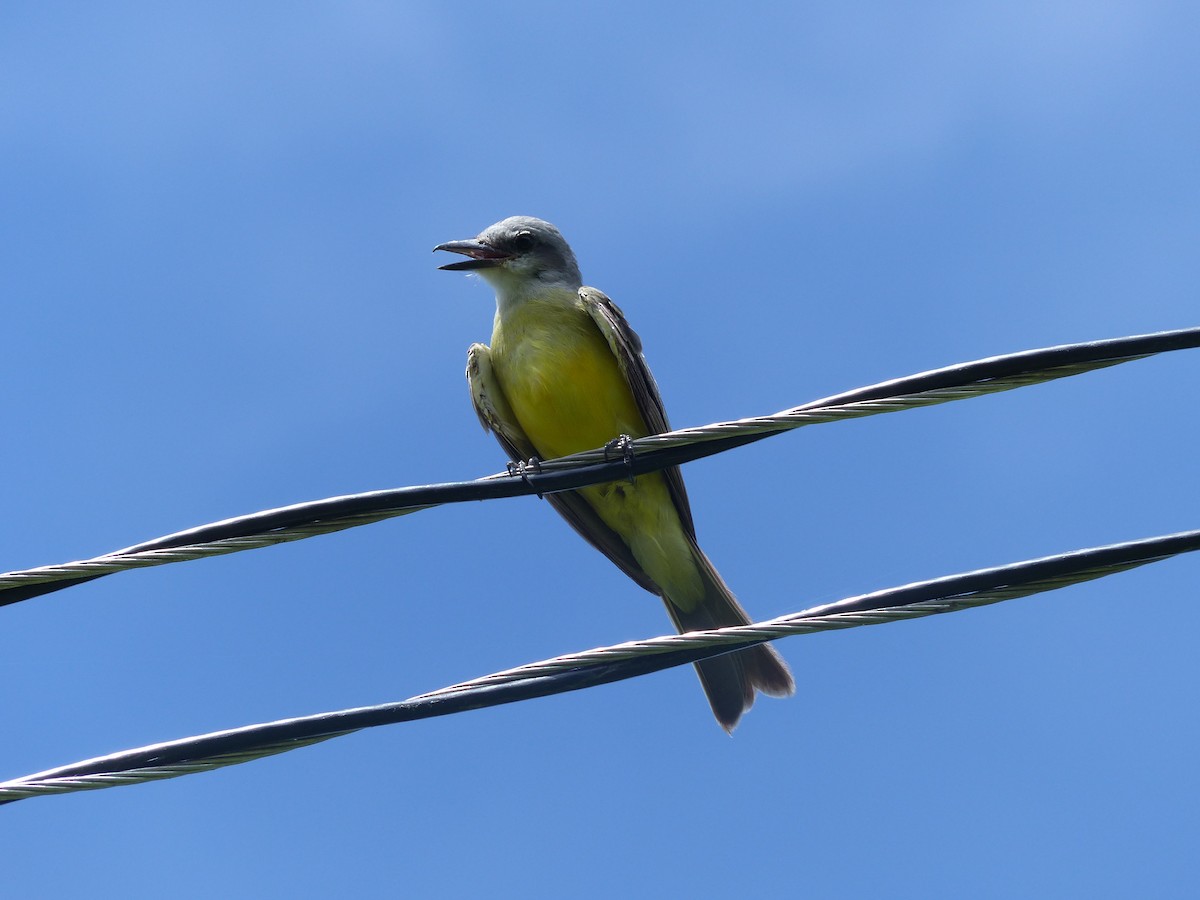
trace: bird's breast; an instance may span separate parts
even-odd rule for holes
[[[542,458],[551,458],[598,447],[624,433],[636,437],[648,433],[631,390],[610,347],[586,311],[574,305],[527,303],[523,308],[497,321],[492,340],[492,366],[516,417]]]

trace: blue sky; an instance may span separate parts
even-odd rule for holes
[[[429,248],[520,212],[555,221],[576,249],[586,281],[610,293],[640,332],[676,427],[767,412],[880,379],[1022,348],[1200,325],[1200,74],[1194,9],[1183,3],[744,5],[736,13],[628,4],[72,4],[13,3],[0,10],[0,282],[4,303],[3,570],[76,559],[219,518],[328,495],[485,475],[502,468],[502,451],[479,429],[461,376],[467,344],[490,335],[492,295],[476,280],[437,271]],[[20,803],[0,811],[7,887],[19,896],[397,895],[470,897],[812,894],[816,896],[1194,896],[1197,838],[1196,559],[1184,559],[980,611],[780,642],[800,687],[791,701],[761,701],[729,740],[714,723],[689,669],[569,695],[360,734],[265,761],[165,783]],[[4,610],[2,779],[150,742],[281,717],[397,699],[538,658],[670,631],[664,611],[533,498],[448,508],[275,549],[121,575]],[[1195,392],[1200,356],[1186,352],[986,399],[801,431],[686,467],[701,542],[748,608],[761,618],[908,581],[1200,525]]]

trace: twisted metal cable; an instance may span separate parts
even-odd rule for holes
[[[227,753],[192,762],[183,762],[162,766],[147,766],[75,777],[67,776],[58,777],[43,772],[44,777],[34,775],[7,784],[25,783],[8,794],[0,785],[0,805],[37,796],[47,796],[146,783],[210,771],[279,754],[294,749],[319,743],[351,732],[341,732],[305,739],[282,741],[272,744],[264,744],[248,751]],[[97,763],[108,758],[103,757],[88,762]]]
[[[93,558],[11,572],[0,575],[0,607],[41,593],[9,597],[4,591],[43,585],[53,586],[57,582],[81,583],[118,572],[219,556],[246,550],[257,549],[335,532],[419,511],[429,506],[414,506],[380,512],[348,515],[332,520],[314,522],[310,524],[196,543],[140,550],[119,550]],[[169,541],[174,535],[157,540]]]
[[[273,509],[193,528],[89,559],[0,574],[0,605],[7,605],[121,571],[256,549],[367,524],[448,503],[557,492],[641,474],[698,459],[799,427],[923,407],[1004,391],[1070,376],[1161,353],[1200,346],[1200,327],[1181,330],[1025,351],[937,369],[856,389],[766,416],[747,418],[640,438],[632,442],[633,460],[612,460],[602,448],[540,463],[541,472],[516,478],[502,473],[473,481],[410,487],[330,498]]]
[[[396,703],[351,709],[260,724],[171,741],[91,759],[0,783],[0,804],[27,798],[161,780],[237,764],[306,746],[369,727],[433,717],[585,688],[662,670],[783,637],[907,620],[982,606],[1084,582],[1200,549],[1200,529],[1062,554],[871,592],[760,623],[624,643],[549,659],[467,681]]]

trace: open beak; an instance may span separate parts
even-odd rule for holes
[[[477,239],[469,239],[443,243],[433,248],[434,252],[442,250],[461,254],[470,258],[440,266],[440,270],[456,271],[465,270],[474,270],[499,266],[512,256],[499,251]]]

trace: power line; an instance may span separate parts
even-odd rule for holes
[[[784,637],[908,620],[982,606],[1080,583],[1200,549],[1200,529],[1067,553],[915,583],[860,595],[752,625],[652,638],[561,656],[478,678],[398,702],[275,721],[165,742],[95,758],[0,783],[0,804],[35,797],[163,780],[255,760],[368,728],[440,716],[562,693],[631,678]]]
[[[747,418],[641,438],[632,442],[633,456],[630,461],[609,459],[602,448],[540,463],[540,471],[517,478],[502,474],[472,481],[407,487],[329,498],[241,516],[171,534],[89,559],[0,574],[0,607],[119,572],[261,548],[363,525],[449,503],[557,492],[642,474],[705,457],[804,426],[918,408],[1004,391],[1070,376],[1161,353],[1200,346],[1200,327],[1173,331],[1025,351],[937,369],[849,391],[766,416]]]

